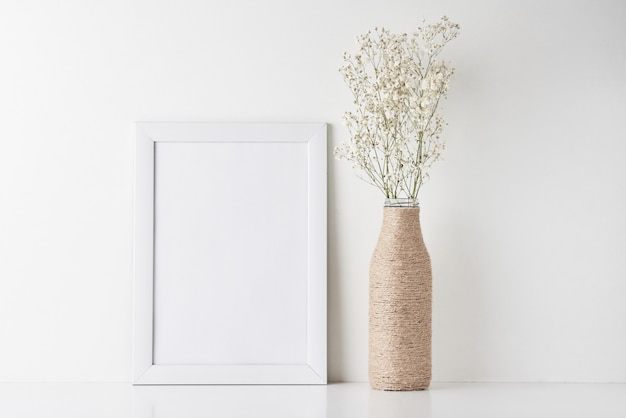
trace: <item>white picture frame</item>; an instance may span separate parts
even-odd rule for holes
[[[139,122],[136,126],[135,227],[132,381],[134,385],[175,384],[327,384],[327,283],[327,127],[325,123],[244,124]],[[242,191],[251,181],[254,190]],[[233,188],[241,198],[233,200]]]

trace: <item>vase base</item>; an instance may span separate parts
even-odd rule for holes
[[[374,382],[370,381],[370,387],[375,390],[386,391],[417,391],[428,390],[431,381],[423,382]]]

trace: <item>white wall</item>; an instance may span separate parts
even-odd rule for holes
[[[447,51],[458,70],[444,111],[448,119],[446,160],[436,166],[421,198],[423,227],[434,267],[434,381],[595,381],[626,382],[626,167],[622,161],[626,150],[626,53],[626,3],[618,0],[437,1],[377,0],[258,1],[138,0],[84,1],[4,0],[0,16],[0,381],[87,381],[130,380],[131,336],[133,121],[174,121],[329,122],[331,146],[347,137],[340,118],[350,105],[350,96],[337,70],[344,50],[354,49],[354,36],[378,24],[396,31],[410,31],[424,18],[432,20],[445,13],[462,24],[462,35]],[[382,196],[354,176],[348,164],[329,159],[329,379],[359,381],[367,379],[367,267],[380,225]]]

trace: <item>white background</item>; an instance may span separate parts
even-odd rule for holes
[[[212,1],[188,0],[83,1],[3,0],[0,15],[0,381],[129,381],[131,364],[133,121],[283,122],[328,122],[331,148],[347,137],[340,118],[350,106],[350,95],[338,72],[343,51],[355,49],[354,36],[378,24],[394,31],[411,31],[424,17],[432,21],[444,13],[462,24],[462,35],[446,51],[457,70],[445,108],[447,148],[444,161],[437,165],[421,196],[423,229],[434,268],[434,381],[555,381],[626,382],[626,167],[623,162],[626,151],[626,53],[626,4],[622,1],[539,0],[511,1],[422,0]],[[367,268],[380,226],[382,195],[355,177],[349,164],[329,159],[329,381],[364,381],[367,377]]]

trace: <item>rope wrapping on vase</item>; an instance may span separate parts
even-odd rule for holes
[[[408,208],[392,207],[385,207],[381,232],[371,260],[370,269],[369,340],[369,374],[370,384],[374,389],[398,391],[421,390],[428,388],[431,379],[432,315],[432,271],[430,258],[422,237],[419,216],[419,207]]]

